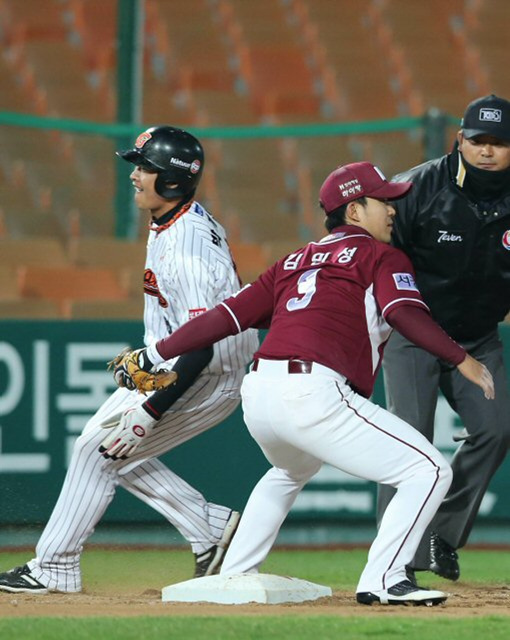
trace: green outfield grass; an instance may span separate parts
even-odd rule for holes
[[[474,640],[482,636],[487,640],[506,640],[510,635],[510,616],[484,615],[483,608],[467,618],[415,615],[416,609],[399,608],[396,616],[393,608],[380,607],[367,609],[360,607],[359,616],[336,616],[329,610],[323,615],[297,615],[295,608],[289,607],[288,614],[272,615],[269,607],[257,616],[236,615],[235,606],[230,614],[215,618],[183,616],[112,618],[103,617],[73,618],[2,618],[2,600],[11,599],[10,595],[1,595],[0,600],[0,638],[48,639],[143,640],[178,638],[184,640],[270,640],[275,639],[310,640],[401,639],[410,640]],[[110,550],[88,549],[82,556],[85,592],[97,594],[131,594],[160,589],[165,585],[190,578],[193,564],[191,553],[183,550]],[[331,586],[333,590],[348,590],[354,592],[356,583],[365,561],[367,550],[274,551],[263,568],[265,572],[298,577]],[[461,554],[462,582],[486,589],[510,584],[510,551],[466,551]],[[27,552],[0,552],[0,571],[25,562],[30,556]],[[447,588],[449,583],[426,573],[426,585]]]
[[[467,620],[459,619],[437,620],[413,619],[404,615],[395,618],[342,618],[330,616],[307,618],[297,618],[278,616],[258,616],[254,618],[241,618],[234,615],[230,618],[199,618],[195,620],[181,617],[113,619],[108,618],[67,619],[59,620],[44,618],[35,618],[24,620],[0,620],[0,633],[2,638],[18,638],[40,640],[168,640],[363,640],[367,639],[388,640],[400,639],[413,640],[508,640],[510,627],[505,617],[493,617]]]

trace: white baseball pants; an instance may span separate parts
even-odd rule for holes
[[[310,374],[288,373],[288,361],[259,360],[257,369],[246,376],[241,389],[245,421],[251,434],[273,466],[256,485],[247,503],[237,532],[226,555],[221,574],[256,573],[269,552],[281,526],[300,490],[325,462],[352,475],[394,487],[398,490],[386,511],[377,535],[369,551],[367,563],[359,581],[357,592],[380,591],[406,579],[405,567],[411,560],[427,525],[434,515],[451,483],[451,469],[444,457],[420,434],[408,424],[353,391],[342,375],[314,363]]]

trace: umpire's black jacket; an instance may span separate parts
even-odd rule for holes
[[[397,203],[397,215],[394,222],[393,243],[407,253],[415,268],[418,287],[434,318],[450,336],[460,342],[476,340],[495,330],[510,308],[510,183],[500,199],[496,198],[491,206],[484,206],[471,200],[465,189],[465,170],[456,148],[452,153],[420,165],[394,177],[394,181],[412,181],[414,185],[408,196]]]

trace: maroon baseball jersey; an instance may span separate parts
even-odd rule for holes
[[[372,393],[384,346],[392,330],[385,320],[385,314],[403,304],[426,307],[415,284],[411,263],[404,253],[375,239],[362,228],[346,224],[318,242],[314,242],[278,261],[257,280],[223,303],[240,329],[262,325],[272,317],[268,334],[255,356],[267,359],[299,358],[320,363],[343,374],[359,393],[367,397]]]

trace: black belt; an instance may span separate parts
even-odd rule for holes
[[[312,371],[313,362],[296,359],[291,359],[287,361],[288,365],[288,374],[310,374]],[[251,371],[258,371],[259,359],[255,359]]]

